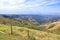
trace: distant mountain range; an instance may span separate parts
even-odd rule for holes
[[[60,16],[56,15],[3,15],[1,16],[8,17],[16,19],[21,19],[26,21],[30,21],[31,20],[31,21],[35,21],[39,23],[40,24],[44,24],[50,22],[54,22],[59,20],[60,18]],[[30,20],[29,20],[29,19],[30,19]]]

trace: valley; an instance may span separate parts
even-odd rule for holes
[[[53,15],[55,16],[51,15],[0,15],[0,40],[60,40],[60,16],[59,16]],[[12,35],[11,33],[12,31]]]

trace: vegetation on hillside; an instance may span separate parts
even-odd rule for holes
[[[31,17],[29,18],[28,16],[26,20],[25,17],[18,18],[14,18],[9,16],[0,16],[0,40],[60,40],[60,21],[56,21],[51,23],[51,22],[44,24],[40,24],[35,20]],[[12,31],[12,35],[11,33]],[[47,19],[46,18],[46,20],[47,20]]]
[[[17,26],[13,26],[13,35],[10,34],[10,26],[9,25],[0,24],[0,40],[28,40],[29,39],[29,40],[60,40],[60,35],[56,34],[45,32],[44,31],[38,31],[39,30],[29,29],[24,27],[17,27]],[[29,32],[28,31],[29,30]],[[29,34],[28,34],[29,33]]]

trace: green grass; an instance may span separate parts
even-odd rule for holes
[[[0,33],[0,40],[24,40],[24,38],[20,36],[11,35]]]
[[[10,26],[8,25],[0,24],[0,31],[3,31],[1,32],[0,33],[0,40],[27,40],[28,38],[28,34],[27,30],[29,30],[29,39],[32,40],[60,40],[60,35],[51,33],[46,32],[42,31],[36,30],[36,28],[33,29],[33,28],[30,29],[25,27],[21,27],[13,26],[13,34],[11,36],[10,31]],[[35,27],[36,27],[36,26],[35,25]],[[3,32],[5,33],[2,33]]]
[[[0,33],[0,40],[13,40],[15,39],[11,37],[13,36],[6,34]]]

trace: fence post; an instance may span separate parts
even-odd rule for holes
[[[11,25],[11,36],[13,33],[12,22]]]
[[[11,21],[10,25],[11,27],[10,28],[11,32],[11,36],[13,34],[13,30],[12,26],[13,26],[12,24],[12,20],[13,16],[9,17],[11,18],[10,23]]]
[[[27,40],[30,40],[29,30],[27,30],[27,38],[28,36]]]

